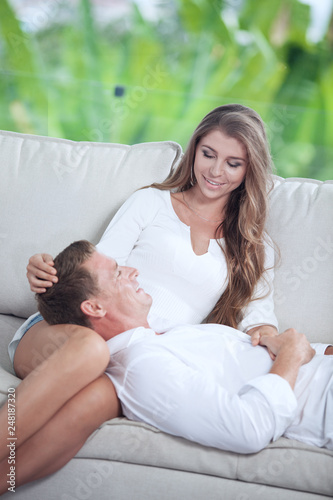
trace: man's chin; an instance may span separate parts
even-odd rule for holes
[[[147,293],[146,292],[147,301],[151,307],[153,301],[152,296]]]
[[[138,294],[144,296],[149,300],[152,302],[152,297],[146,292],[145,292],[143,288],[138,288],[136,292]]]
[[[153,301],[152,297],[148,294],[146,294],[147,299],[147,303],[148,311],[148,313],[152,305]]]

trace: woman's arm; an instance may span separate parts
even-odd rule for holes
[[[154,218],[156,211],[156,197],[153,189],[147,188],[136,192],[122,205],[109,224],[97,246],[98,250],[106,255],[115,259],[119,265],[125,265],[130,254],[138,240],[143,229],[149,225]]]
[[[99,251],[115,259],[119,264],[124,265],[140,236],[141,231],[150,223],[154,216],[156,204],[156,198],[152,189],[145,189],[136,192],[122,205],[109,224],[97,246]],[[51,255],[44,253],[40,253],[32,256],[29,261],[27,268],[27,277],[32,291],[36,293],[43,293],[58,280],[56,275],[57,271],[54,267],[53,259]]]
[[[254,339],[261,334],[277,335],[278,331],[278,322],[274,312],[274,288],[273,284],[274,276],[274,249],[269,240],[265,245],[266,254],[265,257],[265,268],[266,270],[257,284],[252,298],[250,302],[243,312],[243,318],[238,327],[238,329],[251,335],[255,334]]]

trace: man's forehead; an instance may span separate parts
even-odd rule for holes
[[[116,270],[118,266],[117,262],[114,259],[96,251],[91,255],[91,256],[86,262],[87,267],[92,270],[96,271],[104,269],[107,269],[111,271],[116,271]]]

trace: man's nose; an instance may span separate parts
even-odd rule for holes
[[[136,279],[136,278],[139,274],[138,270],[134,268],[125,266],[123,266],[122,269],[123,274],[128,278],[131,279]]]

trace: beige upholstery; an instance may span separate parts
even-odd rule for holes
[[[270,235],[278,245],[280,252],[280,259],[277,265],[275,276],[275,307],[281,331],[292,326],[305,333],[312,342],[333,342],[333,289],[332,285],[333,273],[333,181],[320,182],[315,180],[299,179],[285,179],[277,178],[275,182],[275,188],[271,194],[270,214],[267,228]]]

